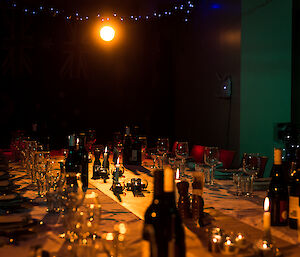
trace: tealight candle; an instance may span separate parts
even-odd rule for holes
[[[232,242],[230,238],[226,237],[225,241],[222,246],[221,252],[223,253],[221,254],[228,255],[236,255],[239,249],[238,249],[234,243],[235,242]]]
[[[263,221],[264,235],[265,239],[269,240],[271,237],[271,229],[270,231],[271,225],[271,220],[270,205],[269,199],[267,196],[264,201],[264,210]]]
[[[211,228],[209,231],[209,238],[208,247],[209,251],[214,252],[218,252],[220,251],[220,247],[222,236],[222,232],[220,228],[216,227],[215,228]]]
[[[242,233],[238,233],[235,239],[235,241],[237,245],[240,249],[245,249],[247,246],[247,242],[245,237]]]

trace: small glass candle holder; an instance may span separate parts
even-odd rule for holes
[[[239,251],[239,249],[236,244],[234,240],[229,236],[224,236],[223,240],[222,241],[220,250],[223,255],[236,255]]]
[[[264,257],[277,257],[282,256],[282,253],[278,250],[280,249],[276,248],[272,242],[267,240],[261,239],[254,245],[255,251],[257,252],[257,256]]]
[[[220,251],[220,249],[222,238],[222,230],[220,228],[216,227],[215,228],[211,228],[209,231],[209,237],[208,246],[208,250],[211,252],[215,252],[215,253]]]
[[[235,238],[235,242],[238,248],[242,249],[246,249],[248,246],[248,245],[245,235],[241,233],[237,233],[236,237]]]

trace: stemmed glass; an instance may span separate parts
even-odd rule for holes
[[[210,165],[210,174],[208,183],[211,185],[215,184],[214,183],[214,176],[216,165],[218,164],[219,160],[219,151],[218,147],[205,147],[204,152],[204,161],[209,167]]]
[[[187,159],[189,155],[189,151],[188,142],[178,142],[176,146],[175,153],[176,159],[179,159],[180,161],[180,165],[179,163],[180,169],[180,170],[184,171],[185,164]]]
[[[253,185],[254,179],[257,175],[260,169],[260,157],[258,153],[253,153],[247,154],[249,153],[244,153],[243,156],[242,165],[242,170],[246,175],[246,177],[244,179],[244,185],[241,185],[244,187],[245,195],[248,196],[252,196],[253,194]]]
[[[169,149],[169,139],[167,138],[158,138],[156,146],[158,158],[160,163],[162,164],[160,165],[159,163],[159,167],[163,167],[163,160],[166,154],[168,153]]]

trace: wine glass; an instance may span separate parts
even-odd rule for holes
[[[253,182],[255,177],[257,176],[260,169],[260,163],[261,165],[260,157],[258,153],[253,153],[247,154],[249,153],[244,153],[243,156],[242,165],[242,170],[248,177],[248,178],[245,183],[247,183],[244,187],[248,190],[245,190],[245,195],[248,196],[252,196],[253,192]]]
[[[219,151],[218,147],[205,147],[204,152],[204,161],[209,167],[210,165],[210,172],[209,181],[208,181],[210,185],[213,185],[214,183],[214,176],[215,168],[219,161]]]
[[[168,153],[169,149],[169,139],[167,138],[158,138],[156,146],[157,153],[159,161],[162,164],[160,165],[159,163],[159,167],[163,167],[163,162],[165,155]]]
[[[175,153],[176,159],[179,159],[180,161],[179,166],[182,171],[184,171],[185,167],[185,162],[189,155],[189,151],[188,142],[178,142],[176,146]]]

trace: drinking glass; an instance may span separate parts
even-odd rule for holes
[[[242,191],[241,178],[242,178],[241,173],[233,173],[233,181],[235,185],[235,193],[237,196],[241,196],[242,195]]]
[[[253,153],[247,154],[249,153],[244,153],[243,155],[242,166],[243,164],[242,169],[246,176],[247,177],[248,177],[246,181],[245,179],[245,186],[247,186],[247,190],[245,190],[245,195],[248,196],[252,196],[253,194],[253,186],[254,178],[258,175],[260,168],[260,157],[258,153]]]
[[[158,138],[156,146],[157,153],[159,162],[160,162],[159,167],[163,167],[163,164],[165,156],[168,153],[169,149],[169,139],[167,138]]]
[[[218,147],[205,147],[204,152],[204,160],[205,164],[206,164],[211,167],[210,168],[209,175],[210,173],[210,179],[209,184],[212,185],[214,184],[214,178],[215,168],[219,161],[219,151]]]
[[[64,183],[64,177],[59,166],[58,165],[60,164],[54,161],[52,159],[49,164],[47,166],[47,177],[46,175],[47,181],[46,180],[47,186],[47,191],[46,195],[48,207],[48,212],[60,212],[62,208],[61,203],[61,195]]]
[[[189,151],[188,142],[178,142],[176,146],[175,153],[176,158],[179,160],[180,160],[179,167],[182,172],[184,172],[185,168],[186,159],[187,159],[189,155]]]
[[[34,166],[32,174],[35,174],[31,177],[33,178],[33,182],[36,182],[38,190],[38,193],[40,197],[44,197],[49,189],[48,184],[48,179],[47,175],[50,159],[49,152],[46,152],[40,151],[35,153],[34,162]]]

